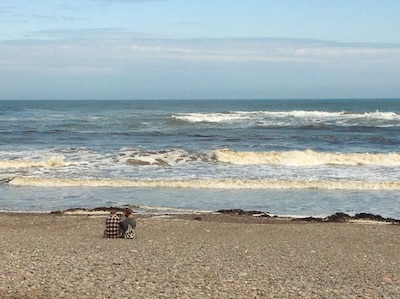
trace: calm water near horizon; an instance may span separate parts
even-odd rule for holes
[[[121,206],[126,204],[135,205],[138,212],[169,212],[210,211],[235,208],[264,211],[281,215],[320,216],[340,212],[351,214],[367,212],[400,219],[400,99],[344,100],[149,100],[23,101],[0,101],[0,211],[31,211],[40,212],[78,207]]]

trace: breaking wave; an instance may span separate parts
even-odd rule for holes
[[[301,151],[294,151],[278,152],[274,151],[268,152],[238,152],[227,150],[215,150],[215,158],[220,162],[240,165],[251,164],[267,164],[291,166],[307,166],[330,165],[342,165],[351,166],[364,165],[395,166],[400,166],[400,153],[340,153],[316,152],[311,150]]]
[[[294,110],[294,111],[241,111],[210,113],[184,113],[172,115],[173,120],[190,123],[230,123],[241,122],[250,125],[255,125],[263,127],[308,126],[313,125],[328,126],[332,125],[337,126],[354,126],[377,127],[395,127],[400,126],[400,114],[393,112],[379,112],[381,111],[359,113],[351,112],[337,112],[315,111]]]
[[[23,159],[13,160],[0,160],[0,168],[30,168],[39,167],[48,168],[61,167],[71,165],[71,163],[67,162],[64,161],[64,157],[62,156],[53,156],[49,158],[50,159],[39,161],[35,161]]]
[[[178,149],[174,149],[157,151],[146,151],[124,148],[118,157],[118,161],[119,161],[125,164],[134,165],[150,165],[167,166],[181,165],[188,164],[194,162],[205,162],[214,160],[214,155],[212,151],[201,153],[190,153],[186,151]]]
[[[141,180],[135,179],[117,179],[95,178],[45,178],[23,177],[15,177],[7,180],[9,184],[17,186],[56,187],[127,187],[150,188],[185,188],[208,189],[316,189],[339,190],[400,190],[400,182],[386,181],[362,181],[340,180],[311,180],[307,181],[303,180],[295,180],[291,181],[285,180],[272,180],[262,179],[258,180],[240,179],[192,179],[188,180],[146,179]]]
[[[53,156],[45,160],[36,161],[35,159],[20,159],[0,160],[0,168],[9,169],[23,169],[27,170],[31,168],[60,168],[68,166],[84,167],[86,170],[88,166],[99,169],[107,165],[111,165],[116,167],[129,165],[133,167],[150,166],[179,166],[183,167],[194,163],[202,163],[242,165],[277,165],[297,167],[326,165],[331,166],[374,166],[396,167],[400,166],[400,152],[384,153],[343,153],[321,152],[311,150],[297,151],[299,150],[287,151],[250,152],[242,151],[234,151],[226,149],[219,149],[197,153],[191,153],[184,150],[176,149],[157,151],[147,151],[128,149],[125,149],[111,156],[94,155],[90,156],[83,154],[81,156],[77,155],[72,162],[65,161],[64,156]]]

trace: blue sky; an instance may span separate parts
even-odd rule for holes
[[[400,0],[338,0],[334,1],[308,0],[251,0],[247,1],[229,0],[16,0],[0,3],[0,99],[243,99],[318,98],[377,98],[400,97]]]

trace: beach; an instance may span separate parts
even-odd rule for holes
[[[1,246],[0,277],[0,298],[272,298],[400,298],[400,226],[395,224],[365,221],[330,223],[295,221],[284,218],[213,214],[175,215],[137,215],[137,234],[134,240],[103,238],[103,231],[107,214],[19,213],[0,213]]]

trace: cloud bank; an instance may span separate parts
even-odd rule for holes
[[[246,97],[273,98],[322,97],[367,97],[382,96],[389,97],[400,93],[396,78],[400,77],[400,45],[339,43],[305,39],[251,38],[199,39],[171,39],[148,37],[113,29],[80,30],[80,36],[70,32],[46,32],[41,40],[7,41],[0,42],[0,98],[15,97],[13,90],[17,90],[18,97],[45,97],[42,92],[47,84],[65,86],[64,94],[57,95],[56,89],[49,93],[51,97],[86,98],[91,94],[95,97],[132,98],[184,98],[225,97],[229,98]],[[70,90],[77,81],[86,84],[86,90]],[[25,91],[17,86],[26,86]]]

